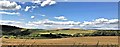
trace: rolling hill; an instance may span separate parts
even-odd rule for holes
[[[74,37],[87,36],[116,36],[120,35],[120,30],[91,30],[77,29],[56,29],[52,30],[38,29],[29,29],[21,28],[13,26],[4,25],[0,25],[2,28],[2,34],[5,35],[10,36],[14,36],[26,38],[40,38],[47,37],[52,38],[50,37],[54,38],[52,37],[56,38],[57,36],[57,38],[68,37]]]
[[[0,26],[2,30],[3,31],[8,32],[18,29],[23,29],[15,26],[4,25],[0,25]]]

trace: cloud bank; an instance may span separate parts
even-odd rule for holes
[[[31,22],[25,23],[20,22],[16,21],[4,20],[0,20],[0,24],[5,25],[10,25],[24,28],[28,28],[32,29],[30,28],[35,29],[57,29],[70,28],[84,29],[98,29],[107,30],[105,29],[110,30],[120,30],[118,28],[119,20],[117,19],[112,19],[98,18],[100,19],[96,19],[92,21],[88,22],[84,22],[82,23],[78,21],[79,22],[71,21],[63,21],[65,22],[61,21],[54,21],[47,19],[42,20],[38,21]]]
[[[94,20],[90,22],[84,22],[84,23],[79,26],[81,26],[87,29],[116,29],[114,30],[118,29],[119,20],[117,19],[109,19],[111,20],[103,18],[99,18],[99,19]]]

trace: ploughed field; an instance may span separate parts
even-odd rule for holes
[[[51,39],[2,39],[2,45],[84,45],[82,44],[87,45],[97,45],[95,44],[102,45],[118,45],[118,36],[97,36],[95,37],[79,37],[69,38],[65,38]]]

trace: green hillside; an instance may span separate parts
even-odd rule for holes
[[[1,25],[2,27],[2,31],[3,37],[6,36],[8,36],[5,38],[8,38],[12,36],[14,38],[18,38],[27,39],[25,38],[30,39],[34,39],[49,38],[59,38],[74,37],[79,37],[94,36],[120,36],[120,30],[90,30],[76,29],[56,29],[52,30],[38,29],[26,29],[13,26]]]

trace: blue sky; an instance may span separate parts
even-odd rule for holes
[[[86,24],[84,23],[87,22],[93,23],[98,20],[101,21],[105,22],[104,21],[106,20],[110,22],[110,20],[113,20],[114,23],[114,20],[112,19],[118,19],[118,3],[116,2],[55,2],[51,5],[49,4],[42,6],[40,6],[41,4],[33,2],[14,2],[18,5],[15,6],[19,6],[17,7],[16,8],[18,9],[13,10],[12,8],[12,10],[10,9],[6,10],[6,9],[0,8],[1,9],[0,11],[1,17],[2,15],[2,20],[17,21],[24,23],[24,24],[37,22],[40,21],[47,19],[47,21],[61,22],[65,23],[63,22],[73,21],[74,23],[77,22],[81,22],[78,25]],[[79,27],[77,28],[81,28],[83,27]],[[21,8],[17,8],[19,7],[20,7]],[[88,27],[91,28],[93,27]],[[51,26],[50,28],[52,28]],[[72,28],[74,28],[73,26]],[[101,19],[103,20],[100,20]],[[75,26],[76,28],[76,25]]]
[[[100,18],[104,18],[111,19],[118,18],[117,14],[119,13],[117,12],[118,8],[117,3],[113,2],[100,3],[98,2],[94,3],[90,2],[89,3],[81,2],[82,3],[78,2],[66,2],[68,3],[64,2],[58,2],[57,4],[50,6],[44,6],[46,7],[37,6],[39,7],[32,10],[31,9],[31,7],[26,13],[25,11],[20,9],[21,10],[15,10],[12,12],[16,12],[16,11],[20,13],[21,15],[22,16],[12,15],[6,15],[2,16],[3,21],[4,19],[7,20],[15,20],[26,19],[22,21],[27,21],[25,22],[29,21],[40,20],[46,18],[48,18],[52,20],[57,20],[53,18],[56,16],[62,16],[62,15],[66,17],[67,17],[67,19],[75,21],[79,21],[81,22],[86,21],[90,21],[94,19]],[[22,4],[18,3],[24,8],[21,9],[25,9],[26,6],[31,6],[35,5],[29,2],[28,2],[24,4]],[[47,16],[44,17],[40,16],[40,14],[43,14]],[[30,16],[35,16],[35,18],[33,19],[30,18]],[[8,11],[6,12],[10,12],[12,11]],[[31,10],[33,12],[30,12]]]

